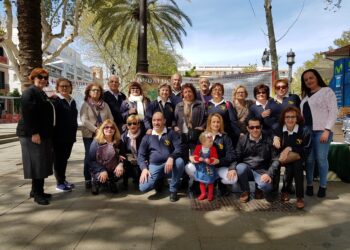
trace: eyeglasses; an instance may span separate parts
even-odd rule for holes
[[[256,95],[261,94],[265,95],[267,93],[264,91],[260,91],[256,93],[258,94]]]
[[[100,89],[92,89],[89,91],[96,92],[100,92]]]
[[[296,116],[285,116],[285,119],[296,119],[298,117]]]
[[[109,129],[114,130],[116,129],[112,126],[104,126],[104,129]]]
[[[70,88],[72,86],[68,85],[59,85],[60,88]]]
[[[236,94],[245,94],[245,92],[236,92]]]
[[[276,86],[275,89],[278,90],[283,89],[283,90],[287,89],[287,86],[285,85],[281,86]]]
[[[113,80],[109,81],[109,83],[119,83],[119,81],[116,81]]]
[[[131,88],[131,91],[139,91],[140,89],[136,87],[137,88]]]
[[[35,77],[38,78],[40,80],[45,79],[43,80],[48,80],[49,77],[48,76],[40,75],[40,74]]]
[[[256,129],[258,130],[261,129],[261,126],[259,125],[257,126],[249,126],[247,127],[251,130]]]
[[[134,125],[135,126],[139,124],[138,122],[128,122],[127,125],[130,126]]]

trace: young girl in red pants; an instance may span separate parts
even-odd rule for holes
[[[200,189],[201,193],[197,200],[203,200],[208,198],[208,201],[212,201],[214,198],[214,183],[218,176],[217,172],[214,166],[219,163],[218,157],[216,149],[213,145],[213,135],[211,132],[205,131],[199,136],[199,140],[201,144],[197,145],[194,151],[193,155],[194,161],[196,168],[194,175],[195,179],[200,182]],[[206,184],[208,187],[208,196],[206,193]]]

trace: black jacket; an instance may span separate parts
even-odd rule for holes
[[[105,91],[103,97],[104,101],[107,103],[110,109],[114,119],[114,121],[117,125],[120,131],[120,133],[122,133],[121,129],[124,122],[120,109],[123,101],[127,98],[126,97],[123,93],[119,92],[118,96],[118,100],[110,91]]]
[[[244,163],[248,164],[250,168],[262,174],[266,173],[272,178],[279,166],[279,154],[275,148],[272,144],[272,138],[263,133],[260,141],[256,142],[254,140],[250,140],[249,133],[241,137],[236,147],[236,161],[231,165],[229,169],[236,169],[236,166],[240,163]]]
[[[48,97],[44,92],[32,84],[28,89],[23,92],[21,99],[22,115],[20,120],[18,123],[16,131],[17,136],[30,137],[34,134],[39,134],[43,138],[51,138],[53,133],[54,108]]]
[[[55,108],[56,114],[56,123],[54,129],[54,142],[63,142],[72,143],[76,141],[76,135],[78,126],[77,119],[78,112],[77,110],[76,103],[73,99],[70,105],[66,100],[59,97],[51,98],[51,100]]]

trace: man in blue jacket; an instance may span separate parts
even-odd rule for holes
[[[138,164],[141,169],[140,183],[139,187],[141,192],[146,192],[154,188],[157,188],[165,176],[171,176],[171,180],[169,188],[170,190],[170,201],[173,202],[178,201],[177,190],[179,182],[184,170],[184,162],[181,157],[182,153],[182,146],[180,134],[166,128],[166,120],[161,112],[155,112],[152,117],[152,123],[153,129],[151,134],[144,136],[140,145],[138,155]]]

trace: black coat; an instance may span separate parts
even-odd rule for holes
[[[118,96],[118,100],[110,91],[105,91],[103,97],[104,101],[107,103],[110,109],[114,119],[114,121],[117,125],[119,130],[120,130],[120,133],[122,133],[122,126],[124,123],[123,117],[121,112],[120,109],[123,102],[126,98],[126,97],[123,93],[119,92]]]
[[[21,99],[22,115],[17,127],[16,134],[23,137],[30,137],[35,134],[39,134],[41,138],[51,138],[53,133],[54,108],[48,97],[45,92],[36,87],[33,85],[23,92]]]
[[[63,142],[72,143],[76,141],[76,135],[78,126],[77,119],[78,112],[77,110],[76,103],[73,99],[70,105],[66,100],[59,97],[56,97],[51,99],[54,105],[56,113],[56,123],[54,129],[54,142]]]

